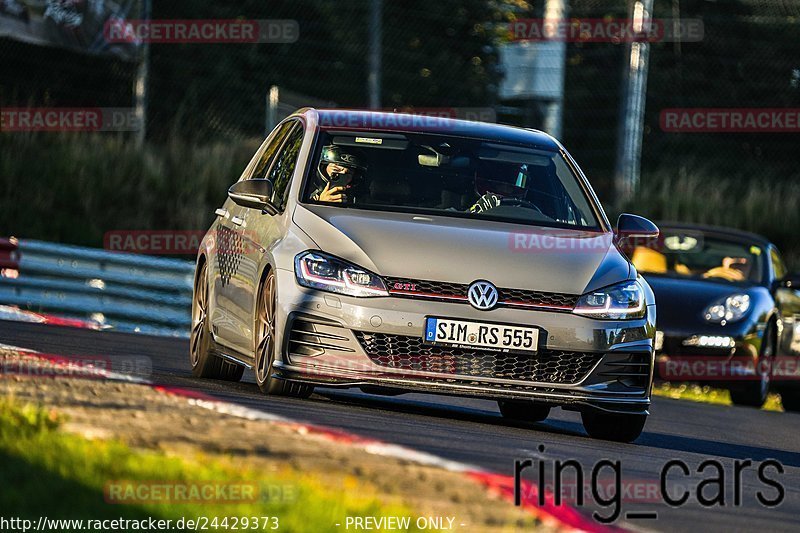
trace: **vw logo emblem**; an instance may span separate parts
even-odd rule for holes
[[[497,289],[493,284],[487,281],[475,281],[469,286],[468,293],[468,299],[471,305],[477,309],[482,310],[489,310],[495,307],[498,302],[499,296]]]

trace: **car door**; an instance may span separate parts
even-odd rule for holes
[[[264,254],[283,238],[285,226],[285,210],[288,198],[289,188],[297,163],[304,138],[304,128],[299,120],[294,123],[273,162],[265,172],[254,172],[250,179],[270,179],[273,184],[273,195],[271,200],[279,212],[275,216],[268,215],[257,209],[243,208],[244,223],[240,229],[245,253],[241,267],[247,278],[248,282],[236,296],[241,298],[236,307],[242,330],[246,332],[239,341],[238,349],[247,353],[252,352],[255,321],[254,320],[257,301],[261,269],[264,262]]]
[[[212,329],[216,341],[221,345],[241,351],[241,347],[246,345],[250,326],[245,325],[244,316],[248,303],[253,267],[245,261],[251,239],[244,241],[248,237],[246,217],[248,210],[234,203],[230,198],[227,198],[222,207],[216,210],[216,255],[212,259],[211,269],[213,281],[213,293],[214,303],[211,319]],[[293,121],[279,125],[262,145],[238,181],[257,177],[263,177],[271,167],[280,148],[295,125]]]

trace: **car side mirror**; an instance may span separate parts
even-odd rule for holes
[[[635,215],[623,213],[618,218],[616,234],[618,239],[625,238],[639,238],[643,239],[652,238],[657,238],[660,233],[659,228],[652,222],[646,218]]]
[[[274,189],[272,182],[268,179],[251,179],[237,182],[230,187],[228,191],[228,197],[238,205],[249,208],[258,209],[268,214],[273,215],[277,214],[278,210],[271,200]]]

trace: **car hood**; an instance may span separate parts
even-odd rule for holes
[[[630,264],[612,243],[611,234],[607,233],[537,227],[491,221],[439,216],[351,209],[323,206],[298,206],[293,216],[294,223],[324,251],[352,262],[384,276],[467,284],[482,278],[503,287],[574,294],[579,294],[626,280],[631,274]]]
[[[654,293],[658,310],[658,323],[659,329],[672,330],[680,330],[696,328],[698,324],[705,324],[703,314],[706,308],[714,301],[731,295],[751,292],[754,285],[743,284],[692,278],[678,278],[648,274],[643,274]]]

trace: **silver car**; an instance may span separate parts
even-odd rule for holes
[[[654,238],[659,231],[650,221],[622,214],[614,231],[582,171],[558,141],[539,131],[433,117],[353,111],[303,109],[284,120],[268,137],[229,192],[197,255],[190,356],[194,376],[237,381],[249,367],[263,393],[307,397],[315,386],[356,387],[373,394],[422,392],[495,399],[503,416],[529,422],[545,420],[553,406],[580,411],[586,432],[597,438],[631,442],[641,434],[650,404],[656,312],[653,292],[618,248],[619,239]]]

